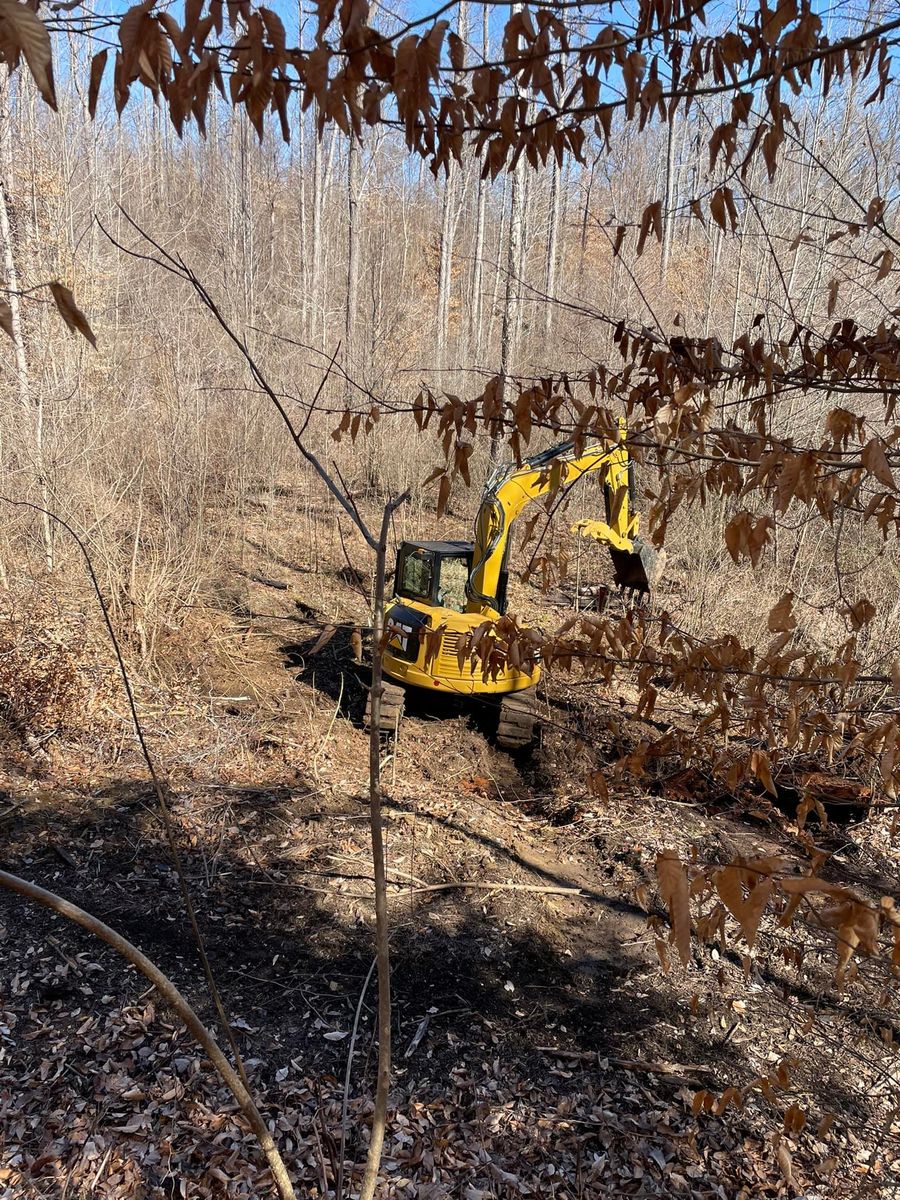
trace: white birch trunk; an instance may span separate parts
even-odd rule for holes
[[[473,241],[473,260],[470,293],[469,345],[477,360],[480,356],[483,345],[483,300],[485,231],[488,184],[479,171],[478,175],[476,201],[475,226]],[[489,27],[490,5],[486,2],[483,6],[482,48],[482,59],[487,60],[489,53]]]
[[[549,337],[554,326],[559,233],[562,188],[561,168],[555,154],[552,159],[545,269],[544,292],[545,333]]]
[[[452,283],[453,251],[458,213],[454,212],[458,173],[457,163],[451,158],[448,168],[443,194],[439,268],[437,318],[436,327],[438,352],[441,366],[449,366],[448,331]],[[467,9],[466,0],[460,0],[458,11],[458,36],[465,46],[468,34]]]
[[[525,160],[522,156],[512,173],[509,224],[506,248],[505,293],[501,327],[500,365],[501,375],[506,376],[515,353],[519,319],[522,257],[524,237],[525,191]]]
[[[670,258],[674,219],[673,206],[675,155],[675,130],[674,125],[675,117],[673,112],[667,125],[666,140],[666,155],[664,185],[662,244],[660,262],[660,282],[666,283]]]
[[[347,254],[344,361],[348,363],[350,375],[355,368],[355,343],[357,328],[358,296],[358,264],[359,256],[358,211],[361,177],[360,145],[357,139],[351,135],[348,148],[347,173],[347,203],[348,207]]]
[[[12,101],[10,80],[7,66],[0,66],[0,243],[4,280],[5,299],[9,305],[17,397],[26,422],[33,420],[34,436],[34,457],[43,509],[49,509],[50,496],[45,471],[44,436],[44,410],[40,389],[33,404],[31,380],[20,301],[20,283],[14,243],[13,222],[13,188]],[[44,512],[41,516],[41,523],[45,562],[48,572],[54,569],[54,548],[50,517]]]
[[[440,244],[436,330],[437,346],[441,367],[448,365],[447,341],[452,269],[452,260],[454,233],[453,208],[457,169],[455,161],[451,160],[448,169],[443,192]]]

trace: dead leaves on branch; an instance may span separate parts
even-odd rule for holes
[[[332,123],[346,134],[389,121],[402,127],[409,149],[430,161],[435,172],[461,156],[467,140],[492,177],[524,157],[533,167],[570,154],[582,161],[589,137],[612,143],[615,117],[643,129],[650,121],[669,121],[701,92],[731,98],[726,117],[709,135],[710,162],[746,175],[758,155],[773,176],[788,132],[797,128],[787,97],[800,96],[818,82],[824,95],[844,78],[870,78],[875,85],[868,102],[882,100],[890,78],[890,24],[833,40],[808,1],[780,3],[773,14],[763,2],[734,29],[710,33],[711,0],[640,0],[627,21],[598,26],[586,1],[562,16],[543,6],[506,11],[499,59],[470,63],[439,8],[412,24],[389,25],[379,7],[316,0],[317,27],[312,48],[289,46],[283,22],[273,9],[243,0],[193,0],[156,12],[153,0],[143,0],[120,15],[113,88],[117,110],[123,112],[136,82],[167,102],[171,121],[179,133],[190,119],[203,131],[211,85],[245,112],[261,137],[268,117],[277,117],[283,138],[290,137],[289,95],[299,93],[304,110],[315,104],[320,130]],[[0,53],[13,68],[23,53],[45,100],[54,105],[49,37],[30,4],[0,0]],[[731,189],[723,184],[707,199],[710,220],[733,229],[739,216]],[[660,204],[645,209],[640,235],[641,249],[650,231],[661,239]],[[92,65],[89,92],[93,112],[107,59],[97,56]],[[881,224],[884,201],[866,215],[870,228]],[[876,269],[883,279],[893,264],[882,252]]]
[[[703,762],[705,770],[733,793],[748,783],[774,797],[779,793],[778,776],[788,758],[799,756],[828,764],[839,757],[843,771],[875,772],[885,795],[893,797],[900,787],[900,725],[895,714],[872,715],[872,694],[900,684],[900,666],[889,675],[864,675],[856,632],[851,632],[832,658],[798,639],[793,595],[787,592],[769,613],[771,639],[767,645],[744,645],[734,634],[712,639],[695,638],[673,625],[668,615],[633,609],[619,615],[580,613],[552,632],[543,633],[521,624],[509,613],[498,622],[484,621],[473,636],[460,639],[457,648],[462,662],[480,663],[484,679],[495,679],[510,666],[531,671],[539,662],[545,671],[578,672],[582,678],[610,687],[624,675],[637,688],[636,716],[652,716],[661,690],[689,699],[697,721],[688,731],[672,725],[654,739],[649,737],[609,766],[609,776],[641,778],[661,759],[678,756],[684,763]],[[820,813],[822,786],[804,787],[801,810],[803,820],[813,811]],[[862,787],[847,795],[845,802],[865,808],[872,793]],[[848,620],[869,618],[874,608],[862,600],[848,611]]]
[[[659,484],[644,487],[649,503],[647,519],[654,542],[662,544],[671,515],[683,504],[705,504],[715,495],[741,504],[724,529],[725,543],[735,562],[748,558],[755,567],[772,540],[777,520],[798,504],[814,511],[831,525],[840,511],[849,509],[875,524],[883,536],[900,531],[900,499],[895,482],[900,427],[893,425],[900,378],[900,332],[891,325],[866,333],[847,319],[822,336],[797,325],[790,336],[770,345],[745,330],[729,352],[715,338],[695,339],[618,326],[614,334],[622,365],[603,364],[578,380],[563,374],[517,385],[509,379],[491,378],[477,397],[439,396],[426,387],[412,405],[418,428],[438,427],[448,473],[465,478],[476,431],[506,442],[517,461],[524,456],[538,429],[571,438],[577,448],[615,436],[615,410],[629,413],[629,442],[633,457],[659,475]],[[773,413],[782,395],[796,391],[826,393],[882,397],[885,421],[877,434],[871,427],[878,418],[862,416],[839,404],[825,415],[819,439],[802,446],[773,432]],[[745,427],[714,423],[725,396],[746,406]],[[362,418],[347,411],[341,429]]]
[[[814,873],[802,876],[789,873],[792,865],[785,859],[773,856],[746,860],[741,858],[723,867],[707,867],[696,871],[691,879],[687,868],[673,850],[665,850],[657,856],[656,871],[660,896],[667,908],[671,930],[669,940],[675,944],[685,967],[691,959],[691,931],[702,941],[727,945],[725,914],[732,916],[740,936],[751,951],[755,946],[762,919],[769,911],[781,929],[791,926],[803,905],[808,926],[833,935],[836,951],[835,983],[842,986],[851,971],[854,956],[876,957],[880,954],[879,935],[886,930],[891,942],[891,963],[894,971],[900,970],[900,918],[892,897],[883,896],[877,904],[865,900],[845,886],[825,880]],[[825,898],[826,904],[817,907],[810,898]],[[664,969],[668,969],[668,957],[660,954]],[[693,900],[697,909],[696,921],[690,908]]]
[[[4,61],[12,71],[23,57],[42,98],[55,112],[56,102],[53,75],[51,41],[47,28],[32,6],[19,0],[0,0],[0,61]]]

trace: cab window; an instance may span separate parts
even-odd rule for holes
[[[431,553],[420,549],[412,549],[403,556],[400,566],[399,577],[396,582],[396,589],[399,594],[413,599],[428,600],[431,596],[433,570]]]
[[[439,605],[460,612],[465,611],[466,599],[466,585],[469,576],[470,564],[467,556],[448,556],[442,558],[440,564],[440,575],[437,600]]]

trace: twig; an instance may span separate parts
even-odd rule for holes
[[[364,1002],[377,962],[377,958],[373,958],[361,990],[356,1009],[352,1028],[345,1073],[341,1115],[341,1134],[336,1187],[335,1192],[336,1200],[343,1200],[343,1184],[347,1121],[352,1063],[355,1051],[359,1023]]]
[[[320,757],[326,748],[330,740],[332,731],[341,707],[343,698],[344,682],[344,675],[342,671],[340,679],[339,693],[328,729],[317,751],[313,757],[311,764],[313,774],[318,782],[318,773],[317,764]]]
[[[534,1048],[540,1053],[559,1058],[580,1061],[597,1061],[604,1060],[612,1066],[626,1071],[647,1072],[676,1083],[695,1088],[702,1088],[706,1086],[702,1081],[694,1077],[684,1075],[664,1065],[643,1061],[609,1056],[597,1051],[584,1051],[566,1050],[553,1047],[540,1046]],[[712,1073],[708,1068],[693,1065],[685,1069],[690,1069]]]
[[[583,895],[582,889],[575,887],[532,885],[483,881],[454,881],[445,883],[435,884],[406,889],[391,898],[399,898],[410,895],[459,889],[502,890],[543,894],[555,894],[575,896]]]
[[[393,513],[410,496],[408,492],[385,506],[376,554],[373,614],[372,669],[370,704],[369,757],[370,828],[375,889],[376,955],[378,973],[378,1066],[372,1128],[366,1164],[360,1191],[360,1200],[372,1200],[377,1183],[385,1133],[391,1064],[391,1005],[388,901],[381,802],[380,767],[381,763],[380,724],[383,683],[382,660],[382,634],[384,622],[385,566],[388,534]]]
[[[0,885],[42,905],[76,923],[112,947],[146,977],[181,1018],[190,1033],[200,1045],[231,1092],[250,1124],[265,1155],[282,1200],[296,1200],[296,1195],[283,1160],[249,1091],[218,1046],[215,1039],[171,980],[133,944],[94,916],[52,892],[10,873],[0,870]]]
[[[283,591],[289,590],[290,584],[267,577],[252,572],[248,577],[251,581],[264,586]]]

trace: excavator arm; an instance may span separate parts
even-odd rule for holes
[[[576,456],[572,442],[564,443],[533,456],[518,465],[498,467],[488,479],[476,521],[472,568],[466,591],[466,612],[489,613],[498,610],[504,594],[510,535],[513,523],[531,501],[569,489],[585,475],[602,470],[605,474],[606,521],[579,522],[575,529],[610,547],[617,582],[626,587],[648,592],[653,578],[647,571],[653,552],[636,538],[640,518],[631,511],[630,464],[623,423],[617,441],[591,446]]]

